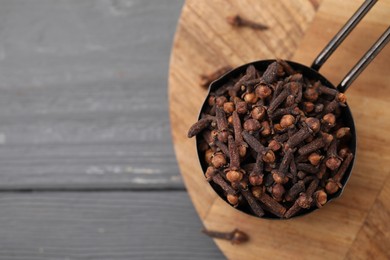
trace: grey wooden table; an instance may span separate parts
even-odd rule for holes
[[[222,259],[222,255],[211,240],[200,233],[201,224],[182,183],[171,144],[167,99],[167,74],[171,44],[183,0],[0,0],[0,259]]]

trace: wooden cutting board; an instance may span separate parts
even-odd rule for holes
[[[194,205],[206,228],[216,230],[227,231],[238,228],[250,234],[250,242],[237,246],[225,241],[214,240],[228,259],[368,259],[390,259],[390,254],[387,249],[390,245],[390,137],[388,133],[390,126],[390,46],[386,47],[347,92],[348,101],[354,115],[358,139],[358,149],[355,167],[342,197],[328,204],[322,209],[301,218],[279,221],[260,219],[239,212],[219,198],[205,180],[198,161],[194,139],[187,139],[186,135],[189,128],[196,120],[206,93],[199,85],[199,75],[226,65],[236,66],[255,60],[279,57],[293,60],[309,65],[318,53],[361,4],[361,0],[346,1],[324,0],[316,13],[317,1],[232,1],[207,1],[188,0],[184,6],[175,37],[171,59],[169,78],[169,96],[172,133],[176,155],[184,181]],[[390,1],[379,1],[322,69],[321,73],[336,85],[362,55],[389,25]],[[256,31],[246,28],[231,28],[224,19],[237,13],[268,25],[271,29],[267,31]]]

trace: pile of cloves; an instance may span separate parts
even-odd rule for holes
[[[353,158],[349,145],[351,138],[350,129],[342,123],[342,107],[346,107],[346,98],[344,94],[317,81],[308,78],[293,69],[286,61],[278,60],[269,65],[265,71],[259,71],[253,65],[247,66],[246,73],[230,80],[219,88],[209,94],[207,106],[203,110],[200,120],[189,129],[188,138],[198,135],[198,151],[206,164],[205,177],[230,204],[241,209],[249,209],[254,214],[260,217],[264,215],[282,218],[289,218],[313,207],[322,207],[332,195],[339,191],[342,186],[341,182]]]

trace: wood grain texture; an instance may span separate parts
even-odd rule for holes
[[[0,259],[15,259],[22,260],[45,259],[66,259],[70,260],[95,259],[105,260],[110,259],[178,259],[223,259],[222,255],[209,238],[201,233],[201,224],[185,192],[86,192],[49,193],[42,192],[38,193],[5,193],[0,196],[0,228],[1,232],[0,241]]]
[[[90,0],[84,1],[62,0],[53,2],[49,0],[21,1],[2,0],[0,7],[0,189],[41,189],[122,188],[183,187],[171,144],[166,89],[169,53],[175,27],[182,4],[182,0]]]
[[[340,202],[349,207],[361,206],[366,214],[346,254],[346,259],[389,259],[390,256],[387,249],[390,244],[390,227],[388,223],[390,205],[389,201],[390,191],[390,138],[388,134],[389,125],[387,119],[385,125],[382,118],[390,118],[389,112],[385,111],[390,105],[390,76],[387,72],[390,68],[388,58],[390,54],[390,49],[388,45],[353,84],[347,93],[349,105],[353,113],[358,137],[358,144],[357,159],[351,179]],[[338,84],[350,69],[386,29],[389,25],[383,21],[388,21],[390,10],[390,1],[379,1],[324,66],[321,70],[334,84]],[[341,24],[345,13],[340,10],[344,8],[358,8],[360,1],[353,3],[340,3],[341,7],[333,12],[334,19],[328,22],[324,19],[317,19],[313,22],[313,26],[308,31],[308,36],[315,34],[315,28],[322,28],[328,25],[328,30],[314,39],[310,38],[311,42],[304,41],[294,56],[297,61],[308,64],[313,60],[314,56],[304,50],[312,46],[314,54],[321,50],[321,42],[325,42],[340,29],[337,23]],[[326,15],[326,13],[319,12],[319,15]],[[331,15],[329,9],[327,14]]]
[[[195,142],[186,138],[186,133],[190,125],[196,121],[197,115],[206,93],[195,84],[202,71],[228,64],[235,66],[252,60],[278,57],[281,46],[271,45],[279,30],[286,24],[291,25],[291,16],[272,25],[270,33],[274,37],[265,37],[267,32],[255,33],[244,29],[237,31],[228,27],[223,21],[228,12],[225,7],[215,8],[216,15],[211,19],[206,10],[214,8],[188,0],[184,8],[176,35],[171,61],[169,89],[170,107],[174,144],[181,171],[192,200],[204,224],[208,228],[225,230],[230,227],[237,227],[249,233],[252,241],[239,247],[233,247],[227,242],[215,240],[228,259],[257,259],[261,257],[276,259],[339,259],[369,256],[388,257],[383,250],[390,244],[388,233],[388,218],[386,210],[390,205],[387,196],[386,180],[390,174],[390,138],[387,133],[390,126],[385,118],[389,118],[390,94],[390,65],[386,57],[390,57],[390,47],[386,48],[358,79],[347,93],[349,104],[354,114],[358,138],[357,160],[350,180],[342,197],[326,206],[322,209],[304,217],[285,221],[272,221],[259,219],[240,213],[216,196],[205,180],[197,160]],[[359,26],[331,58],[321,71],[326,77],[336,84],[388,26],[387,22],[390,11],[390,1],[380,1]],[[318,53],[361,4],[362,0],[348,1],[324,0],[295,54],[283,56],[308,65],[312,62]],[[255,17],[260,17],[273,13],[271,5],[263,4]],[[366,241],[371,241],[373,248],[358,246]],[[249,14],[256,9],[255,4],[247,5]],[[275,52],[270,56],[269,45],[275,46]],[[227,6],[236,5],[235,1],[228,1]],[[384,209],[377,218],[379,208]]]
[[[381,192],[375,201],[366,219],[348,253],[346,259],[390,259],[390,254],[388,247],[390,244],[390,225],[389,221],[390,217],[390,207],[389,203],[390,199],[390,174],[388,174],[387,181],[383,185]]]

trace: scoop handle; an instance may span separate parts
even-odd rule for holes
[[[364,55],[359,61],[347,74],[337,87],[340,92],[345,92],[349,87],[352,83],[369,64],[385,46],[390,40],[390,25],[387,29],[381,36],[374,44]]]
[[[312,69],[318,71],[321,67],[331,55],[345,39],[349,34],[369,11],[375,4],[378,0],[366,0],[341,29],[340,30],[319,54],[311,66]]]
[[[311,66],[312,69],[318,71],[321,67],[331,55],[345,39],[349,34],[356,26],[374,5],[378,0],[366,0],[347,22],[319,54]],[[359,61],[348,73],[340,83],[337,88],[341,92],[345,92],[353,82],[368,65],[377,55],[385,46],[390,40],[390,26],[387,29],[375,43],[364,55]]]

